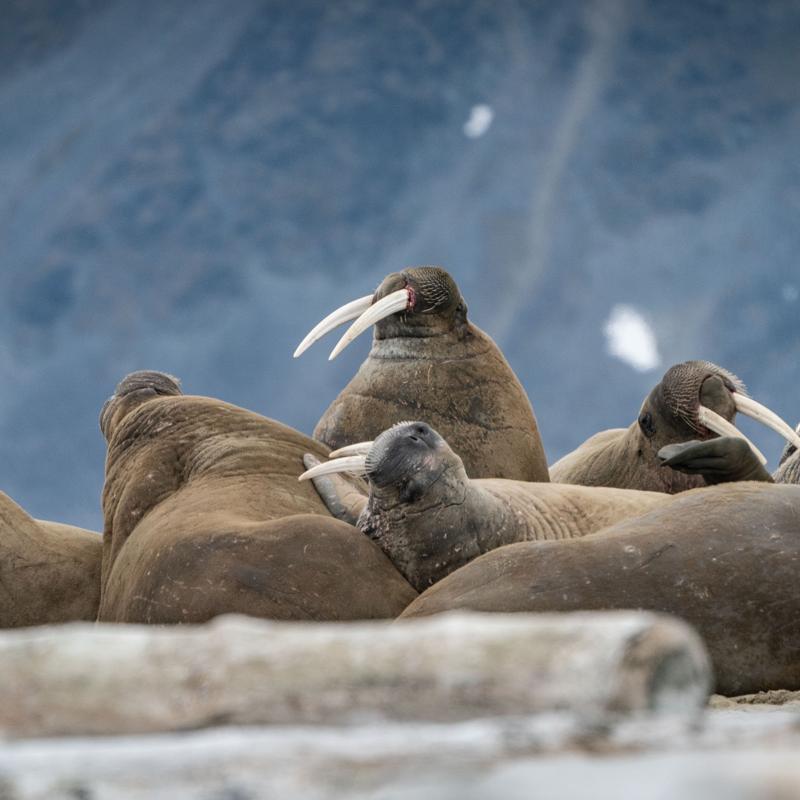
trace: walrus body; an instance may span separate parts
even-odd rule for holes
[[[376,321],[372,349],[354,377],[327,409],[314,430],[314,437],[334,450],[363,440],[372,440],[394,424],[407,419],[423,419],[440,432],[463,461],[469,477],[496,477],[540,482],[549,480],[546,458],[531,404],[517,377],[492,339],[467,320],[467,307],[453,279],[441,268],[423,267],[392,274],[384,280],[371,301],[376,305],[395,295],[407,296],[403,309]]]
[[[707,440],[718,434],[730,434],[736,432],[733,422],[737,411],[753,416],[784,435],[793,435],[788,425],[767,409],[746,396],[743,383],[733,374],[713,364],[703,361],[689,361],[671,367],[644,401],[637,420],[627,428],[607,430],[595,435],[551,466],[550,477],[553,482],[657,491],[672,494],[708,485],[702,474],[689,474],[662,468],[658,453],[662,448],[691,440]]]
[[[660,493],[492,479],[469,479],[461,461],[441,436],[424,422],[397,424],[377,438],[361,464],[369,480],[369,497],[363,500],[356,526],[379,545],[412,586],[421,591],[483,553],[514,542],[579,537],[671,501],[669,497]],[[314,479],[325,498],[328,490],[320,476],[337,470],[336,459],[309,470],[306,476]],[[343,459],[350,467],[355,459]]]
[[[158,373],[136,373],[123,381],[100,419],[109,444],[102,506],[105,518],[102,593],[99,620],[164,623],[201,622],[221,613],[236,612],[278,619],[347,619],[396,616],[416,594],[378,549],[350,525],[332,519],[312,487],[297,483],[305,451],[324,456],[328,449],[287,426],[218,400],[181,395],[177,383]]]
[[[746,482],[690,491],[653,510],[581,539],[550,542],[528,542],[502,547],[480,557],[421,594],[401,616],[423,616],[457,608],[501,612],[532,612],[638,608],[674,614],[688,620],[702,635],[714,663],[719,693],[738,694],[773,688],[800,689],[800,595],[797,588],[800,571],[800,487]]]
[[[96,618],[99,603],[102,539],[99,534],[69,525],[34,519],[6,495],[0,491],[0,628],[22,627]]]

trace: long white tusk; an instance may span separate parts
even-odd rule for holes
[[[372,303],[373,295],[367,295],[337,308],[316,325],[305,337],[294,352],[293,357],[296,358],[300,355],[317,340],[336,327],[360,316]]]
[[[366,456],[350,456],[336,459],[316,465],[299,476],[298,480],[302,481],[328,474],[343,472],[352,472],[361,473],[365,471]]]
[[[355,443],[338,449],[329,453],[329,458],[334,458],[355,455],[366,455],[372,447],[373,441],[365,441],[363,442]]]
[[[787,423],[774,412],[765,406],[750,398],[734,392],[732,396],[738,411],[772,429],[792,444],[800,449],[800,435]]]
[[[767,460],[758,448],[737,428],[723,417],[707,407],[700,405],[698,411],[698,419],[700,423],[710,430],[722,436],[734,436],[745,440],[764,466],[767,462]]]
[[[410,293],[408,289],[402,289],[391,293],[372,305],[361,314],[341,338],[329,356],[329,360],[333,359],[350,343],[363,332],[379,321],[397,312],[406,310],[410,300]]]

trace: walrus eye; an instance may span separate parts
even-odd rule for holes
[[[647,438],[651,438],[655,435],[656,431],[653,421],[652,416],[650,412],[645,412],[638,418],[638,423],[642,431]]]

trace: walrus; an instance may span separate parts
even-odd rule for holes
[[[320,464],[311,453],[304,463],[311,468],[301,476],[301,480],[312,479],[331,512],[355,523],[360,530],[380,546],[395,566],[416,590],[421,591],[481,554],[509,543],[527,540],[559,539],[583,536],[615,522],[672,501],[663,493],[493,479],[470,479],[460,458],[430,425],[419,421],[396,424],[372,442],[344,448],[344,455]],[[369,483],[368,497],[354,491],[343,497],[329,481],[331,475],[344,471],[365,472]]]
[[[391,425],[406,419],[423,419],[438,430],[462,459],[470,478],[492,477],[544,482],[549,479],[546,459],[532,406],[519,380],[492,339],[467,319],[467,306],[453,278],[441,267],[414,267],[387,276],[373,294],[342,306],[319,323],[298,346],[295,357],[338,324],[357,318],[331,354],[332,359],[359,334],[374,325],[373,346],[357,373],[324,413],[312,435],[332,449],[375,438]]]
[[[35,519],[4,493],[0,491],[0,628],[23,627],[80,620],[95,620],[99,602],[102,539],[99,534],[66,524]]]
[[[670,368],[644,401],[636,421],[626,429],[613,429],[598,433],[551,466],[550,477],[553,482],[636,489],[674,493],[708,485],[701,474],[691,474],[662,469],[658,453],[663,447],[691,440],[706,440],[716,435],[745,437],[732,423],[737,412],[750,416],[778,432],[791,443],[800,444],[800,439],[793,429],[775,413],[746,395],[744,384],[732,373],[707,361],[687,361]],[[766,460],[750,441],[750,446],[762,462]]]
[[[276,619],[343,620],[397,616],[416,594],[377,546],[348,524],[332,518],[312,487],[297,484],[305,451],[324,458],[327,448],[285,425],[219,400],[183,394],[176,378],[157,372],[138,372],[125,377],[101,413],[100,426],[108,444],[103,502],[104,528],[101,599],[98,620],[151,623],[200,623],[222,613],[234,612]]]
[[[512,544],[492,551],[456,571],[424,592],[406,610],[400,618],[418,617],[457,608],[490,612],[539,612],[605,609],[642,609],[669,613],[684,618],[698,630],[709,649],[716,675],[716,691],[725,694],[741,694],[776,688],[799,689],[800,681],[800,597],[796,588],[800,567],[800,486],[745,482],[697,489],[676,496],[668,503],[579,539]]]

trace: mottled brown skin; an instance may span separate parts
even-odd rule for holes
[[[96,618],[100,592],[100,572],[102,540],[99,534],[68,525],[34,519],[6,495],[0,491],[0,628],[22,627]]]
[[[480,557],[423,593],[404,613],[401,618],[419,617],[454,609],[502,612],[541,612],[608,609],[642,609],[677,614],[697,628],[709,650],[717,677],[716,691],[726,694],[741,694],[776,688],[800,689],[800,595],[797,588],[800,571],[800,487],[741,482],[691,491],[648,513],[580,539],[551,542],[528,542],[506,546]]]
[[[731,394],[744,391],[743,385],[736,376],[713,364],[703,361],[689,361],[671,367],[644,401],[637,420],[627,428],[603,431],[593,436],[550,467],[550,477],[553,482],[657,491],[672,494],[707,485],[702,475],[688,474],[662,468],[658,453],[661,448],[692,439],[703,440],[715,437],[697,419],[698,406],[702,404],[732,422],[737,411]]]
[[[328,449],[287,426],[221,401],[181,395],[177,383],[158,373],[135,373],[124,381],[101,415],[101,426],[109,442],[103,503],[105,521],[102,590],[99,620],[153,623],[198,623],[222,613],[234,612],[276,619],[340,620],[396,616],[416,594],[376,546],[349,525],[331,518],[313,488],[296,480],[303,469],[303,452],[325,457]]]
[[[623,519],[672,501],[666,494],[493,479],[468,479],[461,460],[437,432],[424,422],[395,425],[376,439],[365,462],[370,491],[356,526],[379,545],[412,586],[420,592],[483,553],[513,542],[580,537]],[[329,487],[323,477],[323,497]]]
[[[403,420],[422,419],[438,430],[462,459],[470,478],[491,477],[544,482],[549,480],[546,459],[533,410],[524,389],[492,338],[467,320],[467,307],[452,277],[439,267],[411,268],[388,276],[375,293],[375,301],[405,286],[413,287],[417,301],[413,311],[395,314],[375,324],[373,345],[365,362],[320,419],[313,435],[333,449],[360,441],[375,439],[382,431]]]

